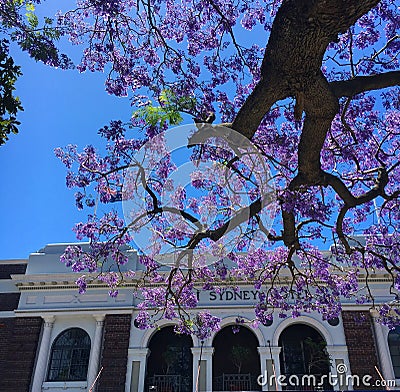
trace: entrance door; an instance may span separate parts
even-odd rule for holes
[[[323,337],[313,328],[307,325],[301,324],[295,324],[285,329],[282,333],[279,339],[279,344],[282,348],[280,356],[280,364],[281,374],[285,376],[285,383],[290,384],[282,388],[285,390],[331,390],[333,389],[329,382],[328,376],[330,368],[330,364],[329,357],[326,351],[326,343]],[[314,377],[306,377],[310,375]]]
[[[213,360],[213,391],[258,391],[262,389],[257,383],[257,378],[261,373],[259,355],[257,350],[258,344],[258,340],[252,331],[245,327],[241,326],[238,333],[233,333],[232,327],[228,326],[219,331],[216,335],[213,342],[214,351]]]
[[[175,334],[172,326],[163,328],[154,334],[150,341],[149,346],[150,354],[147,361],[146,374],[145,391],[168,392],[187,392],[192,391],[192,371],[193,362],[191,350],[192,344],[191,336]]]

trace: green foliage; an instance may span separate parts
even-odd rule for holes
[[[309,337],[307,337],[304,341],[305,346],[309,354],[309,358],[308,371],[310,373],[319,371],[323,370],[327,367],[331,367],[331,360],[329,356],[326,351],[326,343],[324,340],[316,341]]]
[[[53,19],[45,17],[43,23],[40,22],[35,12],[35,4],[30,0],[0,0],[0,33],[4,36],[8,36],[10,40],[17,42],[21,49],[28,52],[31,57],[37,61],[41,61],[48,65],[65,69],[74,67],[71,61],[67,56],[60,54],[54,43],[61,37],[61,31],[57,28],[53,27]],[[8,40],[2,39],[0,42],[0,145],[5,143],[10,133],[18,133],[18,127],[20,123],[16,118],[19,111],[23,109],[18,97],[14,97],[15,83],[17,79],[21,74],[20,67],[15,65],[13,58],[9,55]]]
[[[250,351],[247,347],[239,345],[234,345],[231,350],[231,359],[233,363],[237,368],[238,369],[238,373],[241,373],[242,364],[246,359],[250,353]]]
[[[64,68],[69,68],[62,65],[58,50],[54,44],[60,37],[61,33],[59,29],[53,27],[53,21],[50,17],[45,17],[41,26],[39,26],[39,20],[35,12],[35,5],[31,2],[23,0],[14,0],[5,2],[2,14],[6,13],[13,16],[2,18],[3,26],[7,28],[11,38],[18,43],[22,50],[27,51],[31,57],[37,61],[41,61],[48,65],[57,66]]]
[[[133,114],[133,118],[142,118],[148,125],[155,126],[158,124],[163,124],[176,125],[180,124],[183,120],[180,112],[186,112],[191,110],[196,104],[195,98],[187,97],[177,98],[175,94],[170,89],[164,89],[159,96],[159,106],[154,106],[149,104],[137,110]]]
[[[16,118],[18,111],[22,111],[23,109],[19,98],[13,95],[15,88],[15,83],[18,77],[22,75],[20,67],[14,64],[14,60],[9,56],[8,47],[8,43],[5,39],[0,42],[0,145],[5,143],[8,139],[8,135],[12,133],[17,134],[18,130],[17,126],[21,124]]]
[[[39,23],[38,18],[34,12],[35,11],[35,7],[34,4],[30,3],[27,3],[25,7],[27,12],[26,13],[25,15],[28,22],[28,24],[31,29],[35,29],[37,28]]]

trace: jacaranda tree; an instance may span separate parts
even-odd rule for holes
[[[201,338],[218,328],[219,319],[204,311],[196,311],[199,290],[221,290],[246,282],[259,290],[254,323],[267,323],[275,309],[281,318],[311,311],[321,312],[326,320],[338,316],[343,298],[356,297],[358,302],[377,307],[383,324],[398,324],[400,279],[400,147],[399,40],[400,12],[395,0],[234,0],[79,0],[75,9],[57,15],[57,28],[73,42],[84,47],[79,71],[105,71],[107,92],[120,96],[129,96],[135,112],[129,122],[113,121],[99,131],[107,145],[98,151],[91,145],[80,152],[73,145],[55,151],[68,168],[67,187],[79,189],[75,194],[77,207],[92,209],[87,222],[76,224],[77,239],[90,239],[90,251],[78,246],[68,247],[61,260],[75,271],[87,271],[77,282],[83,293],[92,279],[101,279],[110,286],[110,295],[117,295],[119,286],[128,279],[136,281],[140,312],[135,322],[142,329],[156,324],[159,318],[180,319],[178,331],[198,334]],[[369,285],[370,275],[381,271],[392,278],[389,303],[376,303]],[[114,272],[127,262],[126,246],[137,247],[143,272]],[[182,122],[194,124],[164,132]]]

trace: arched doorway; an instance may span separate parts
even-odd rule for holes
[[[320,333],[312,327],[304,324],[296,324],[288,327],[283,331],[279,338],[279,346],[282,346],[280,357],[280,373],[285,376],[285,383],[289,385],[283,385],[281,389],[288,390],[331,390],[333,389],[329,382],[330,361],[329,356],[326,351],[326,342]]]
[[[146,372],[145,391],[168,392],[183,392],[192,391],[192,371],[193,361],[191,349],[192,345],[192,340],[190,336],[186,335],[180,335],[175,333],[172,326],[168,326],[163,328],[155,333],[151,339],[148,346],[150,353],[147,360]]]
[[[255,335],[252,331],[245,327],[241,326],[238,332],[234,333],[231,326],[227,326],[219,331],[216,335],[213,342],[214,351],[213,360],[213,391],[260,391],[261,389],[257,382],[257,378],[261,373],[260,361],[257,348],[259,344]]]

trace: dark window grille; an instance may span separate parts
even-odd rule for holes
[[[182,392],[182,377],[179,375],[154,375],[153,377],[149,377],[149,390],[154,390],[158,392]]]
[[[192,343],[191,337],[187,335],[179,335],[175,333],[172,326],[166,326],[154,334],[149,343],[149,348],[150,354],[147,361],[145,387],[145,391],[168,392],[185,392],[192,391],[193,359],[191,351]]]
[[[256,382],[261,373],[261,367],[259,355],[256,348],[259,346],[257,337],[249,328],[242,326],[234,332],[232,326],[227,326],[220,330],[216,335],[213,341],[214,352],[213,361],[213,391],[261,391],[261,386]]]
[[[215,390],[220,391],[259,391],[259,386],[256,382],[256,377],[251,376],[251,373],[243,374],[225,374],[225,373],[220,376],[214,377],[213,383]]]
[[[392,362],[393,368],[395,375],[396,378],[400,378],[400,327],[396,327],[395,329],[390,331],[388,337],[388,343]]]
[[[55,340],[52,347],[47,380],[50,381],[85,381],[87,377],[87,373],[90,353],[91,343],[89,335],[83,330],[79,328],[72,328],[62,332]]]
[[[309,326],[302,324],[296,324],[286,328],[282,333],[279,339],[279,344],[282,348],[280,356],[280,366],[281,374],[285,376],[285,381],[290,380],[290,376],[297,376],[292,380],[299,380],[300,385],[291,385],[283,386],[282,390],[314,391],[321,390],[328,391],[333,389],[329,382],[328,377],[331,365],[331,361],[326,351],[326,342],[317,330]],[[306,384],[302,385],[303,381]]]

